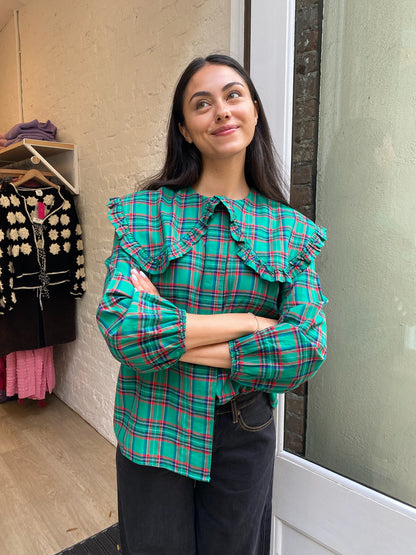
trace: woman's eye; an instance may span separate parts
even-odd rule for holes
[[[205,108],[210,105],[209,104],[206,100],[202,100],[198,102],[196,106],[197,109]]]
[[[242,95],[237,91],[231,91],[228,96],[228,98],[233,99],[240,97]]]

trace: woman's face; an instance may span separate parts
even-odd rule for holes
[[[185,90],[183,107],[184,123],[179,125],[180,131],[188,143],[193,143],[200,152],[204,161],[222,159],[238,155],[245,156],[245,151],[253,138],[257,121],[257,106],[253,101],[246,83],[239,73],[227,66],[213,64],[209,64],[197,71],[189,82]]]

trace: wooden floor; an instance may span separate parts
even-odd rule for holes
[[[53,395],[47,398],[47,406],[41,409],[35,401],[25,400],[23,407],[15,401],[0,404],[0,554],[5,555],[53,555],[111,525],[117,521],[115,466],[115,448],[89,425]]]

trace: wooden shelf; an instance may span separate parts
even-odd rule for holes
[[[23,140],[13,144],[0,150],[0,167],[5,167],[12,168],[13,164],[27,160],[31,160],[44,166],[56,176],[60,182],[75,194],[79,194],[78,171],[78,153],[77,146],[73,144],[49,141],[45,141],[32,139],[23,139]]]
[[[75,145],[67,143],[63,143],[29,139],[23,139],[23,140],[13,144],[0,150],[0,166],[8,165],[14,162],[22,161],[28,158],[28,149],[26,145],[32,145],[43,157],[54,155],[58,153],[70,150],[73,151]]]

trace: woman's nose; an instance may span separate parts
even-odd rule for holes
[[[220,104],[222,105],[218,105],[216,116],[216,121],[220,121],[223,119],[228,119],[230,116],[231,115],[229,110],[227,106],[224,104]]]

